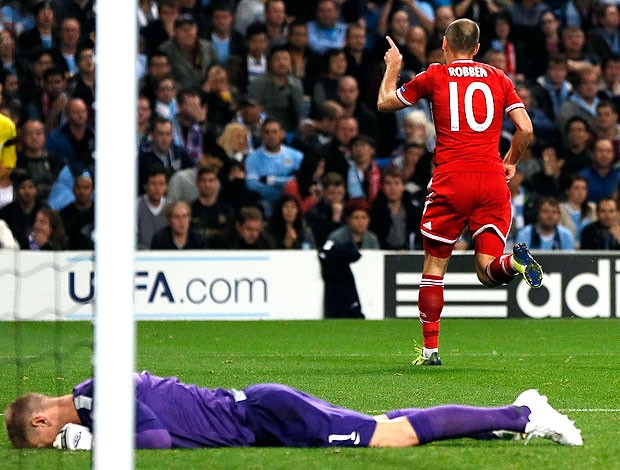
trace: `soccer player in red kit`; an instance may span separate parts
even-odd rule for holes
[[[378,110],[385,112],[395,111],[412,105],[420,99],[427,98],[431,104],[437,139],[434,162],[435,168],[428,190],[421,225],[425,258],[418,302],[424,347],[413,365],[441,365],[438,349],[439,323],[444,303],[444,278],[453,247],[467,224],[474,240],[477,276],[482,284],[492,287],[507,283],[520,273],[531,287],[541,287],[543,271],[524,244],[515,245],[512,254],[504,254],[506,238],[511,226],[511,201],[507,183],[514,176],[517,163],[532,138],[533,132],[531,121],[509,78],[500,69],[472,60],[479,48],[479,26],[469,19],[459,19],[450,24],[445,32],[442,47],[446,64],[434,64],[397,90],[397,80],[403,58],[393,41],[387,37],[390,47],[385,56],[386,71],[379,91]],[[510,148],[502,160],[498,150],[504,112],[517,127]]]

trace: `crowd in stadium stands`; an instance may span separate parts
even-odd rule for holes
[[[435,137],[428,104],[424,101],[396,113],[380,114],[375,107],[389,34],[403,54],[402,84],[442,57],[442,31],[456,18],[467,17],[481,25],[481,48],[475,59],[499,67],[511,78],[532,119],[535,137],[510,184],[514,217],[509,243],[525,240],[531,249],[620,249],[619,185],[620,181],[620,2],[616,0],[313,0],[140,0],[137,18],[139,29],[137,128],[137,245],[142,249],[318,249],[327,241],[351,240],[357,248],[421,249],[419,223],[427,184],[432,175]],[[15,146],[17,158],[0,157],[0,246],[34,250],[93,249],[95,165],[95,23],[94,0],[1,1],[0,40],[0,113],[11,119],[0,122],[2,150]],[[506,118],[499,152],[506,152],[515,127]],[[464,232],[457,248],[469,249],[472,239]],[[120,169],[123,157],[115,154]]]

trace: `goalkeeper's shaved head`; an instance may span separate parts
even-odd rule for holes
[[[5,412],[5,423],[9,440],[14,448],[23,448],[34,447],[31,440],[31,436],[34,430],[31,425],[32,420],[35,415],[45,409],[46,403],[49,398],[44,395],[31,393],[22,396],[10,403]]]

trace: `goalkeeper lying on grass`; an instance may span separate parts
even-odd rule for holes
[[[543,437],[565,445],[582,445],[581,433],[567,417],[554,410],[536,390],[524,391],[512,405],[498,408],[483,408],[452,405],[420,409],[407,408],[393,411],[374,417],[336,406],[292,388],[277,384],[252,385],[242,390],[210,389],[182,383],[175,378],[160,378],[145,371],[135,375],[136,393],[136,447],[140,449],[172,448],[263,446],[315,447],[339,446],[348,447],[401,447],[425,444],[433,441],[466,437],[484,439],[508,435],[512,437]],[[21,396],[8,406],[5,417],[9,439],[14,447],[56,447],[62,449],[90,449],[92,444],[93,383],[91,378],[75,387],[72,394],[59,397],[31,394]]]

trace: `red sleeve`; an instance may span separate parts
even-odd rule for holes
[[[432,76],[437,65],[433,64],[426,70],[420,73],[413,78],[413,79],[396,90],[396,94],[400,101],[407,106],[411,106],[419,100],[423,98],[430,98],[431,84],[433,81]]]
[[[520,98],[516,92],[512,81],[508,76],[504,75],[505,100],[504,107],[504,111],[507,115],[511,111],[517,108],[525,108],[525,106]]]

